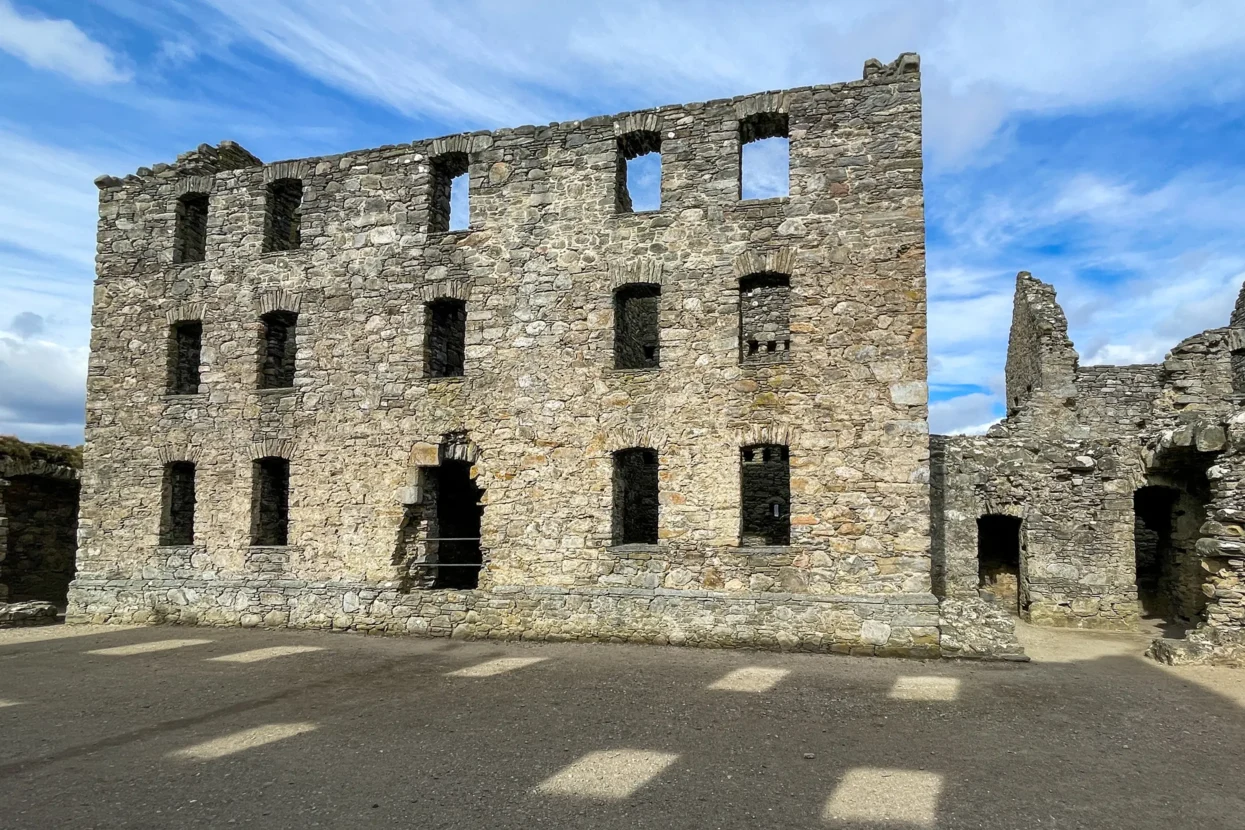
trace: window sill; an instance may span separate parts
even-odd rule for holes
[[[206,401],[208,397],[208,393],[204,392],[190,393],[172,393],[166,392],[161,398],[168,402],[178,402],[193,403],[201,400]]]
[[[261,259],[270,258],[279,258],[291,255],[295,255],[306,250],[301,246],[301,247],[282,250],[262,251],[259,255]]]
[[[446,239],[456,239],[462,237],[481,231],[483,229],[478,226],[469,226],[466,228],[453,229],[442,231],[428,231],[427,238],[431,241],[438,241]]]
[[[254,390],[255,394],[262,396],[280,396],[297,392],[297,387],[293,386],[286,387],[275,387],[263,388]]]
[[[192,543],[183,544],[159,544],[155,546],[158,553],[168,554],[182,552],[202,552],[206,550],[206,546],[201,543]]]
[[[749,207],[773,205],[783,205],[790,201],[790,195],[752,199],[745,199],[741,198],[736,202],[734,206],[743,207]]]
[[[607,369],[606,374],[614,376],[622,376],[633,375],[650,376],[655,375],[661,372],[662,368],[660,365],[653,367],[620,368],[616,367]]]
[[[612,215],[615,218],[620,218],[633,216],[640,217],[648,217],[660,215],[663,209],[660,207],[655,209],[635,211],[614,211]]]
[[[749,359],[741,360],[739,364],[741,368],[760,367],[789,364],[793,362],[790,356],[790,352],[776,353],[762,357],[753,357]]]
[[[286,544],[287,545],[250,545],[247,549],[249,554],[270,553],[284,553],[296,550],[298,546]]]
[[[190,267],[204,265],[206,264],[206,259],[198,260],[175,262],[171,262],[171,267],[179,269],[189,268]]]
[[[466,375],[434,376],[426,376],[422,376],[422,380],[432,383],[441,382],[460,383],[466,380]]]
[[[790,544],[784,545],[743,545],[741,544],[736,547],[736,551],[742,554],[753,555],[761,555],[784,554],[792,552],[792,547]]]

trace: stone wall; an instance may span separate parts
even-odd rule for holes
[[[74,618],[131,617],[167,591],[142,588],[142,577],[177,561],[187,580],[258,578],[309,585],[407,586],[411,603],[431,602],[408,577],[425,518],[413,520],[422,466],[436,466],[451,446],[464,447],[483,496],[481,593],[548,590],[592,610],[591,636],[607,639],[666,620],[666,606],[695,617],[698,632],[730,627],[734,607],[765,623],[815,607],[924,608],[930,591],[924,256],[919,71],[914,54],[886,66],[870,60],[862,80],[550,125],[447,137],[333,156],[263,165],[235,144],[208,147],[124,179],[100,178],[99,254],[88,387],[86,460]],[[741,448],[763,444],[787,447],[790,459],[790,545],[757,549],[741,543]],[[659,466],[658,545],[644,552],[612,546],[613,452],[633,447],[652,447]],[[749,364],[740,356],[741,279],[760,272],[787,278],[791,361]],[[785,123],[790,139],[790,196],[740,202],[738,142],[759,116]],[[632,282],[658,285],[660,369],[615,370],[614,290]],[[289,544],[251,549],[252,461],[273,455],[290,460]],[[642,213],[618,211],[618,156],[639,133],[660,135],[661,209]],[[169,549],[158,546],[161,469],[177,459],[196,463],[195,546]],[[464,371],[460,377],[425,377],[427,306],[440,298],[466,303]],[[257,390],[260,316],[278,311],[297,315],[292,387]],[[199,394],[165,395],[169,322],[200,319],[203,327]],[[176,200],[187,191],[209,193],[205,261],[174,263]],[[264,252],[272,221],[271,184],[300,181],[298,247]],[[470,227],[442,231],[444,174],[465,159],[470,191]],[[909,649],[911,625],[893,624],[885,642],[853,612],[841,645]],[[784,628],[802,643],[825,643],[831,618],[821,612]],[[615,604],[636,614],[598,612],[599,597],[624,588],[641,592]],[[546,632],[544,600],[515,625]],[[778,642],[760,634],[731,634],[734,644]]]
[[[26,443],[0,435],[0,603],[33,601],[64,604],[69,584],[74,576],[79,488],[78,477],[79,453],[75,448]],[[33,615],[41,621],[43,614]]]

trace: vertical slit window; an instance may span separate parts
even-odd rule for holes
[[[195,463],[184,461],[175,461],[165,465],[163,473],[162,492],[162,513],[160,533],[160,544],[168,546],[184,546],[194,544],[194,517],[196,504],[195,481]]]
[[[289,497],[289,460],[277,457],[266,457],[253,462],[252,523],[251,544],[255,546],[284,546],[288,544]]]
[[[741,449],[741,546],[784,546],[790,544],[790,480],[788,447],[779,445],[756,445]]]
[[[259,388],[264,389],[293,387],[294,383],[296,358],[296,328],[297,314],[287,311],[273,311],[261,317]]]
[[[465,367],[466,301],[444,298],[428,303],[425,310],[426,324],[425,355],[426,374],[430,377],[454,377],[463,376]]]
[[[201,381],[200,370],[202,347],[202,321],[181,321],[171,325],[168,346],[167,379],[167,390],[169,394],[182,395],[198,394]]]
[[[205,260],[206,250],[209,197],[207,193],[188,193],[178,198],[175,210],[174,252],[173,263],[184,263],[201,262]]]
[[[627,213],[659,210],[661,206],[661,138],[659,133],[654,131],[637,131],[618,137],[615,206],[617,213]]]
[[[747,276],[740,280],[739,314],[740,360],[744,363],[762,363],[786,360],[790,349],[790,309],[791,301],[789,277],[783,274],[764,273]]]
[[[266,189],[265,226],[263,252],[287,251],[298,249],[301,243],[301,204],[303,196],[303,183],[297,179],[279,179],[268,184]]]
[[[660,364],[660,286],[652,284],[630,284],[618,288],[615,293],[614,311],[615,315],[615,369],[657,368]]]
[[[633,448],[618,451],[613,454],[613,482],[612,535],[614,544],[654,544],[658,543],[659,487],[659,467],[656,450],[648,448]]]
[[[466,152],[450,152],[437,157],[431,161],[431,188],[428,223],[429,233],[440,233],[468,228],[469,224],[469,158]]]
[[[746,200],[789,196],[790,180],[790,149],[788,133],[788,116],[784,113],[760,113],[741,120],[739,141],[740,151],[740,198]]]

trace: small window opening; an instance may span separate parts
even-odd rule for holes
[[[660,362],[660,286],[649,284],[634,284],[621,287],[615,292],[615,369],[657,368]]]
[[[436,526],[437,537],[429,543],[430,559],[443,566],[435,569],[433,588],[454,589],[473,589],[478,586],[479,572],[482,566],[481,527],[483,508],[480,504],[483,493],[471,476],[471,464],[465,461],[444,460],[430,477],[434,479]]]
[[[622,213],[653,211],[661,208],[661,134],[654,131],[638,131],[619,137],[617,146],[616,211]]]
[[[428,377],[462,377],[465,371],[466,303],[462,300],[443,298],[427,304],[425,311],[426,322],[425,355],[426,373]]]
[[[659,489],[659,465],[656,451],[648,448],[634,448],[617,451],[613,455],[613,544],[654,544],[658,543]]]
[[[195,484],[195,463],[184,461],[175,461],[165,465],[163,474],[162,491],[162,507],[160,537],[160,544],[167,546],[181,546],[194,544],[194,516],[196,503]]]
[[[784,546],[790,544],[790,475],[787,448],[779,445],[764,445],[742,449],[741,494],[741,546]]]
[[[977,518],[979,588],[993,595],[1000,603],[1014,612],[1019,612],[1020,595],[1019,582],[1021,551],[1021,519],[1013,516],[990,514]]]
[[[200,368],[202,349],[202,321],[181,321],[171,325],[168,345],[167,372],[167,390],[169,394],[180,395],[198,394],[201,381]]]
[[[790,187],[789,158],[788,118],[786,113],[760,113],[740,121],[740,198],[745,200],[771,198],[788,196]]]
[[[289,498],[289,460],[277,457],[266,457],[253,462],[252,521],[251,544],[255,546],[284,546],[288,544]]]
[[[789,348],[777,349],[777,342],[789,343],[790,311],[791,298],[789,277],[781,274],[764,273],[751,275],[740,280],[739,319],[741,362],[763,362],[768,360],[783,359]]]
[[[431,163],[431,191],[428,223],[429,233],[440,233],[468,228],[469,224],[469,155],[464,152],[450,152],[433,159]]]
[[[261,327],[259,388],[264,389],[293,387],[294,383],[296,358],[296,329],[297,315],[293,312],[277,310],[261,316]]]
[[[178,263],[201,262],[205,260],[206,250],[209,196],[205,193],[186,193],[178,199],[175,209],[174,253],[173,262]]]
[[[265,229],[263,252],[287,251],[298,249],[301,243],[301,203],[303,196],[303,185],[300,179],[278,179],[268,184],[266,198]]]

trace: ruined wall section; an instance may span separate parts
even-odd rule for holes
[[[63,605],[74,572],[79,485],[80,456],[77,449],[63,446],[25,443],[7,436],[0,436],[0,603],[36,600]]]
[[[1072,410],[1075,405],[1078,356],[1068,336],[1066,318],[1056,299],[1053,287],[1035,278],[1027,271],[1017,275],[1013,312],[1005,374],[1008,417],[1035,429],[1048,430],[1065,428],[1075,420]]]
[[[914,55],[887,66],[871,63],[860,81],[550,125],[443,138],[328,157],[186,175],[177,167],[102,186],[82,517],[81,590],[146,573],[186,581],[236,578],[239,574],[367,586],[396,581],[395,546],[405,509],[393,496],[410,481],[410,448],[464,430],[478,449],[477,482],[485,490],[483,589],[706,591],[791,604],[801,595],[924,606],[929,597],[924,251],[919,76]],[[790,447],[792,539],[786,549],[757,552],[740,547],[740,447],[760,442]],[[612,451],[634,445],[657,449],[662,487],[658,550],[641,559],[611,546]],[[780,269],[790,276],[791,363],[742,366],[738,350],[739,280],[750,273]],[[789,198],[739,202],[739,119],[772,109],[787,113],[791,142]],[[627,269],[660,285],[660,370],[614,370],[613,292]],[[250,464],[270,444],[291,459],[290,544],[280,553],[285,573],[268,575],[274,552],[249,548]],[[617,213],[614,189],[620,135],[637,126],[662,134],[662,209],[648,214]],[[194,548],[169,551],[156,544],[161,463],[180,457],[196,461],[198,506]],[[423,378],[424,305],[442,296],[467,302],[465,376]],[[274,308],[296,312],[297,365],[292,389],[256,390],[258,316]],[[431,233],[433,158],[463,152],[469,158],[470,228]],[[203,321],[201,384],[197,395],[165,395],[165,346],[170,320],[196,316]],[[296,250],[262,253],[265,184],[289,176],[303,181],[301,244]],[[174,205],[180,193],[203,188],[210,194],[205,262],[172,264]],[[882,639],[898,647],[929,636],[919,612]]]
[[[1155,412],[1156,402],[1162,396],[1164,379],[1162,367],[1156,364],[1119,365],[1095,365],[1078,367],[1076,375],[1076,413],[1079,423],[1088,428],[1093,435],[1103,439],[1117,439],[1123,441],[1136,441],[1139,436],[1163,419]]]
[[[1243,399],[1234,389],[1233,378],[1232,352],[1237,342],[1245,342],[1245,337],[1239,329],[1219,328],[1208,330],[1183,340],[1168,353],[1162,365],[1163,391],[1157,402],[1157,408],[1164,417],[1165,427],[1217,413],[1226,417],[1238,407]]]

